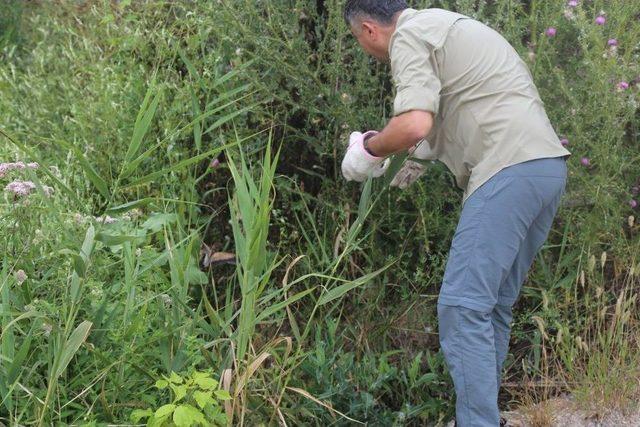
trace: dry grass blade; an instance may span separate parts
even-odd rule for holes
[[[344,418],[356,423],[364,425],[365,423],[362,422],[349,417],[341,412],[334,409],[331,405],[320,400],[316,398],[309,393],[305,390],[299,388],[287,386],[286,388],[300,394],[305,397],[322,406],[328,409],[332,414],[332,415],[337,414]]]
[[[282,284],[285,288],[287,287],[289,274],[291,270],[300,260],[306,256],[307,255],[301,255],[296,258],[287,266],[285,274],[282,280]]]
[[[286,350],[284,356],[285,360],[291,352],[293,343],[292,338],[288,336],[283,336],[285,337],[279,337],[275,339],[266,345],[265,347],[274,348],[280,344],[282,342],[286,342]]]
[[[255,372],[266,359],[271,356],[269,353],[262,353],[248,366],[245,372],[239,380],[235,392],[234,390],[234,394],[237,398],[244,388],[248,381],[253,375]]]
[[[287,424],[281,411],[280,410],[278,405],[273,399],[269,398],[269,400],[274,407],[275,410],[278,416],[280,422],[283,427],[287,427]]]
[[[221,378],[222,388],[231,394],[231,387],[233,375],[232,369],[228,368],[223,371]],[[233,404],[231,400],[225,400],[224,403],[225,413],[230,423],[233,418]]]

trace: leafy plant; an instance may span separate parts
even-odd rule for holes
[[[218,388],[219,382],[213,378],[209,372],[195,371],[189,376],[182,376],[172,371],[169,377],[162,375],[163,379],[157,380],[155,386],[158,390],[170,389],[172,396],[172,402],[156,409],[134,410],[130,417],[132,422],[137,423],[146,418],[148,427],[161,427],[165,426],[186,427],[201,425],[206,426],[223,426],[227,424],[227,417],[219,403],[232,399],[229,392]]]

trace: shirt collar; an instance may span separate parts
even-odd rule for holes
[[[397,29],[412,16],[418,11],[412,8],[405,8],[400,14],[396,22],[395,29],[390,39],[388,50],[389,57],[391,57],[391,50],[393,43],[394,38],[397,33]]]

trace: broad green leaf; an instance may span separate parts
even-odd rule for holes
[[[206,425],[207,423],[206,419],[203,413],[196,408],[188,404],[178,405],[173,414],[173,420],[177,427],[190,427],[196,424]]]
[[[174,399],[174,403],[178,402],[183,399],[186,395],[187,391],[187,386],[185,385],[180,385],[170,384],[170,386],[173,391],[175,395]]]
[[[214,389],[218,385],[218,381],[212,378],[194,378],[194,383],[198,385],[201,389],[208,390]]]
[[[210,392],[206,392],[198,390],[197,390],[193,393],[193,397],[196,402],[201,409],[205,408],[207,404],[212,403],[214,403],[214,400]]]
[[[230,393],[226,390],[216,390],[214,393],[219,400],[230,400],[231,398],[231,397]]]
[[[220,413],[216,413],[213,417],[213,420],[218,424],[224,426],[226,426],[228,423],[228,419],[226,414],[224,413],[218,412]]]
[[[207,372],[197,371],[195,371],[192,375],[192,377],[195,381],[195,379],[210,378],[211,376],[211,374]]]
[[[167,387],[168,385],[168,381],[161,379],[159,380],[157,380],[155,384],[155,387],[159,389],[163,389]]]
[[[130,418],[131,422],[137,424],[142,418],[147,418],[153,415],[153,413],[151,409],[147,409],[143,410],[141,409],[137,409],[131,412]]]
[[[65,370],[71,360],[82,344],[88,336],[93,323],[87,321],[83,321],[71,334],[69,338],[64,345],[61,359],[57,367],[56,373],[56,377],[59,377]]]
[[[172,413],[167,414],[161,417],[156,417],[158,416],[153,415],[148,419],[147,423],[147,427],[163,427],[165,421],[168,420]]]
[[[154,414],[156,418],[165,417],[169,415],[175,410],[176,406],[177,405],[171,404],[166,404],[157,409]]]
[[[184,383],[183,382],[183,378],[179,375],[173,371],[172,371],[170,375],[169,380],[171,383],[180,384]]]

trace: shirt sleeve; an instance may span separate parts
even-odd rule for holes
[[[391,41],[390,57],[393,80],[396,87],[396,94],[394,102],[394,116],[412,110],[418,110],[431,111],[435,116],[438,112],[440,97],[441,83],[434,69],[434,59],[428,48],[426,43],[410,31],[399,30],[393,37]]]

